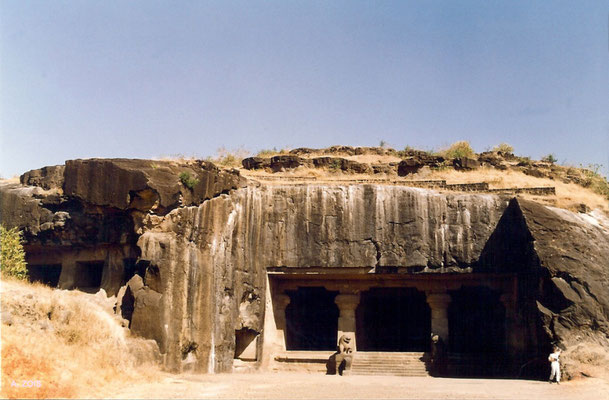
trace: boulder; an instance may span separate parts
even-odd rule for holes
[[[57,166],[50,166],[39,169],[29,171],[20,176],[20,181],[22,185],[33,186],[37,186],[47,190],[56,189],[61,190],[63,186],[65,165],[59,165]]]
[[[306,160],[300,157],[293,155],[278,155],[273,157],[272,157],[270,162],[270,166],[274,172],[285,171],[283,170],[293,169],[303,165],[307,164]]]
[[[142,337],[149,339],[154,339],[157,343],[161,352],[164,353],[166,348],[164,329],[162,322],[163,306],[161,294],[145,287],[134,294],[135,299],[130,328],[132,332]]]
[[[473,170],[478,169],[480,165],[479,161],[469,158],[464,157],[462,158],[457,158],[453,160],[453,167],[457,170]]]
[[[410,157],[401,161],[398,165],[397,172],[399,176],[405,176],[416,173],[425,166],[425,163],[419,159],[414,157]]]
[[[537,168],[533,167],[523,167],[525,168],[521,168],[521,170],[524,174],[535,177],[540,178],[544,178],[547,176],[544,172]]]
[[[242,164],[244,168],[250,170],[259,169],[270,168],[271,164],[271,162],[270,158],[254,157],[249,157],[242,160]]]
[[[352,173],[357,173],[362,174],[371,172],[371,167],[367,164],[361,163],[343,158],[337,157],[318,157],[311,160],[314,166],[318,168],[325,168],[337,170],[341,170],[345,172]]]

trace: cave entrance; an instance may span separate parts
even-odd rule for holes
[[[296,290],[286,292],[290,298],[290,302],[286,309],[286,350],[336,350],[339,310],[334,300],[338,292],[329,291],[322,287],[301,287]]]
[[[104,260],[98,261],[77,262],[74,278],[74,287],[82,291],[89,292],[97,292],[101,285],[104,264]]]
[[[451,352],[483,354],[505,352],[505,309],[499,298],[500,294],[486,287],[465,287],[451,293],[452,300],[448,308],[449,330],[449,348]]]
[[[29,279],[32,282],[39,282],[52,287],[57,287],[61,273],[62,266],[61,264],[43,265],[29,265],[28,263],[27,268]]]
[[[500,299],[500,293],[486,287],[464,287],[459,290],[450,292],[452,300],[448,308],[449,334],[449,350],[453,364],[454,374],[465,376],[499,376],[504,375],[507,367],[507,362],[505,322],[505,308]]]
[[[360,303],[356,311],[357,326],[356,331],[356,339],[358,350],[365,351],[423,352],[429,350],[431,317],[425,294],[413,288],[374,288],[362,293]]]

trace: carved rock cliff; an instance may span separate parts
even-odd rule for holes
[[[232,368],[235,345],[235,331],[245,328],[263,335],[268,268],[366,268],[369,273],[421,274],[486,272],[493,273],[522,273],[534,277],[518,289],[525,294],[519,300],[539,326],[546,344],[555,341],[567,344],[586,336],[605,343],[609,334],[609,223],[601,215],[573,213],[525,201],[492,195],[442,194],[430,190],[384,185],[262,185],[244,180],[237,172],[226,172],[204,162],[181,163],[143,160],[69,160],[64,167],[33,171],[22,177],[22,184],[0,183],[2,223],[25,230],[29,263],[71,265],[63,268],[59,286],[67,288],[77,286],[69,275],[79,270],[74,266],[84,260],[102,260],[104,267],[100,285],[110,294],[120,293],[117,311],[129,316],[131,331],[156,340],[171,371],[183,370],[186,360],[191,360],[195,370],[203,372],[226,371]],[[130,280],[134,273],[141,275],[141,282]]]

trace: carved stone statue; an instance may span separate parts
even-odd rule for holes
[[[342,335],[339,340],[338,347],[338,352],[336,355],[336,370],[338,374],[343,375],[349,375],[353,358],[353,350],[351,341],[351,337],[347,335]]]
[[[432,371],[434,375],[439,376],[446,374],[446,347],[443,340],[439,335],[432,333],[431,336],[432,353],[431,354],[432,367]]]

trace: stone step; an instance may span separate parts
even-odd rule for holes
[[[372,367],[376,368],[380,367],[395,368],[412,368],[421,367],[423,368],[427,365],[424,363],[406,363],[408,364],[402,363],[397,364],[389,363],[385,363],[381,364],[375,363],[354,363],[351,365],[358,367]]]
[[[354,357],[351,371],[354,375],[403,376],[428,376],[428,368],[426,362],[427,354],[423,352],[357,352]]]
[[[375,364],[352,364],[352,368],[358,369],[356,368],[367,369],[365,368],[373,369],[377,369],[381,368],[386,369],[416,369],[418,368],[423,369],[427,368],[425,364],[413,364],[409,365],[399,364],[385,364],[381,365]]]
[[[355,369],[351,369],[351,373],[355,375],[364,374],[370,374],[401,375],[409,375],[407,374],[416,375],[428,375],[428,371],[424,369],[410,370],[399,370],[377,369],[367,369],[363,370]]]
[[[354,358],[354,360],[368,361],[373,362],[423,362],[426,360],[422,359],[418,358],[403,358],[399,359],[389,358],[374,358],[360,357],[356,355]]]
[[[424,368],[427,366],[423,363],[411,363],[405,364],[401,363],[399,364],[385,363],[381,364],[373,363],[354,363],[353,366],[357,367],[361,367],[378,368],[382,367],[387,368]]]
[[[425,355],[425,352],[416,351],[414,352],[400,352],[394,351],[390,352],[374,351],[359,351],[355,354],[363,356],[378,357],[398,357],[402,356],[415,357],[421,357]]]
[[[373,376],[393,376],[416,377],[425,377],[430,375],[426,371],[418,373],[416,372],[386,372],[382,371],[366,372],[358,372],[352,371],[352,375]]]

